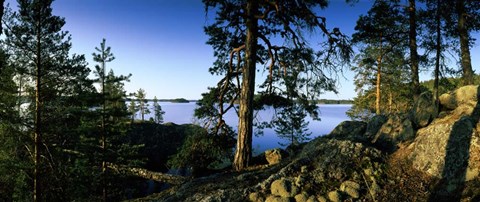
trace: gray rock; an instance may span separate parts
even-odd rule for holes
[[[452,92],[444,94],[442,94],[439,98],[440,103],[444,108],[452,110],[456,108],[461,105],[467,104],[468,105],[474,106],[478,100],[478,96],[477,92],[478,90],[478,86],[472,85],[467,85],[469,86],[464,86]]]
[[[418,136],[412,145],[413,150],[409,156],[414,168],[435,177],[442,178],[457,178],[456,173],[461,169],[465,169],[464,175],[468,173],[470,180],[479,175],[474,172],[466,172],[470,169],[472,171],[480,167],[480,162],[471,157],[476,157],[480,152],[480,139],[475,133],[471,118],[467,116],[463,116],[459,118],[452,114],[442,119],[437,119],[427,127],[423,128],[418,131]],[[465,168],[466,164],[469,167]]]
[[[413,120],[416,126],[420,128],[426,126],[437,116],[438,112],[437,108],[435,105],[435,101],[431,92],[428,91],[421,94],[418,99],[414,106],[413,111]]]
[[[405,141],[414,139],[415,135],[415,132],[411,121],[407,118],[402,117],[398,116],[391,116],[385,124],[384,123],[377,133],[375,137],[371,142],[380,147],[384,150],[389,151],[395,151],[397,147],[397,144]]]
[[[299,190],[298,189],[290,180],[284,178],[280,178],[282,179],[276,180],[271,184],[271,194],[276,196],[287,197],[293,197],[298,194]]]
[[[365,135],[365,136],[369,141],[373,140],[373,139],[384,123],[386,123],[388,119],[388,117],[384,115],[375,115],[368,121],[366,130]]]
[[[328,135],[335,138],[340,139],[344,139],[358,141],[362,141],[366,140],[365,136],[364,135],[367,125],[365,122],[359,121],[344,121],[334,128],[334,130]]]
[[[266,150],[265,153],[265,157],[270,166],[271,165],[272,165],[280,163],[283,158],[283,153],[281,149],[277,148],[276,149]]]

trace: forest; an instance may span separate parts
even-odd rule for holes
[[[161,174],[171,168],[192,170],[192,177],[203,176],[227,162],[227,171],[242,172],[253,164],[252,143],[254,128],[274,128],[278,135],[290,141],[291,146],[299,145],[307,140],[305,117],[320,119],[317,103],[332,103],[320,97],[325,92],[337,92],[338,79],[346,68],[355,73],[354,83],[358,94],[347,114],[354,120],[369,120],[376,115],[400,114],[408,112],[423,93],[429,93],[438,104],[439,95],[463,86],[479,84],[480,77],[473,70],[470,50],[477,40],[471,36],[480,29],[480,0],[375,0],[367,14],[360,16],[356,21],[355,32],[350,36],[341,32],[341,28],[329,28],[321,11],[328,8],[328,0],[270,1],[242,0],[202,0],[206,12],[216,17],[203,28],[209,39],[205,42],[212,47],[215,62],[204,70],[221,77],[216,86],[209,87],[197,104],[194,114],[199,123],[181,127],[174,124],[163,124],[163,111],[156,96],[152,101],[154,106],[149,106],[145,89],[127,93],[124,88],[131,75],[116,75],[112,66],[107,73],[107,65],[115,59],[115,49],[109,46],[106,39],[99,39],[99,46],[92,47],[92,53],[71,53],[71,34],[63,28],[67,22],[63,17],[52,15],[52,0],[18,0],[18,10],[8,7],[0,0],[0,106],[0,201],[118,201],[145,196],[145,181],[160,176],[160,181],[176,183],[190,178]],[[271,122],[258,122],[254,113],[267,107],[275,108],[277,112]],[[227,125],[224,119],[227,111],[234,111],[239,119],[238,128]],[[309,43],[304,35],[313,33],[322,35],[324,41]],[[430,80],[420,82],[419,75],[421,71],[433,72]],[[268,73],[263,82],[255,83],[260,70]],[[153,161],[161,157],[148,155],[159,152],[163,155],[161,164]],[[86,63],[86,58],[91,56],[96,63],[93,67]],[[179,97],[171,102],[190,102]],[[152,113],[154,117],[147,121],[144,115]],[[356,0],[345,0],[355,6]],[[352,103],[348,99],[336,103]],[[450,60],[459,61],[452,66]]]

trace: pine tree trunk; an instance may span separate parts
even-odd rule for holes
[[[103,202],[107,201],[107,187],[106,189],[107,183],[107,176],[106,155],[106,128],[105,124],[106,120],[105,113],[106,115],[106,101],[105,82],[106,78],[105,71],[105,62],[101,63],[103,73],[102,77],[102,103],[103,101],[102,108],[102,120],[101,124],[102,130],[101,138],[102,158],[102,166],[101,164],[102,170],[102,192]]]
[[[411,70],[412,75],[411,75],[413,91],[413,96],[415,102],[418,98],[420,94],[419,73],[419,67],[417,48],[417,44],[416,39],[417,35],[416,30],[416,5],[415,0],[409,0],[409,22],[410,26],[409,31],[409,38],[410,56]]]
[[[458,18],[457,30],[458,30],[460,42],[460,48],[461,54],[460,56],[461,60],[461,64],[463,72],[463,79],[464,85],[469,85],[473,84],[473,72],[471,62],[469,44],[469,34],[466,25],[466,19],[465,4],[464,0],[457,0],[456,7]]]
[[[435,60],[434,81],[434,89],[433,87],[434,93],[433,91],[435,98],[435,103],[438,109],[439,101],[439,75],[440,67],[441,47],[441,34],[440,7],[441,3],[440,0],[437,0],[436,17],[435,16],[436,26],[436,56]]]
[[[381,75],[382,59],[383,55],[382,38],[382,33],[380,33],[380,43],[379,47],[380,47],[379,55],[377,59],[377,71],[376,90],[376,106],[375,104],[376,111],[375,111],[377,115],[380,115],[381,113],[380,105],[381,95],[381,88],[380,90],[381,82]]]
[[[42,201],[41,185],[40,178],[40,173],[41,159],[40,148],[42,144],[42,133],[41,129],[42,121],[41,117],[42,113],[41,84],[42,78],[42,70],[41,47],[41,28],[38,24],[36,30],[37,34],[36,39],[36,59],[35,63],[36,67],[35,96],[35,114],[34,123],[35,121],[34,128],[34,173],[33,198],[34,202],[38,201]]]
[[[234,169],[238,171],[242,170],[248,166],[252,153],[253,115],[253,100],[255,85],[256,57],[256,53],[258,22],[254,15],[258,9],[257,1],[253,0],[249,0],[247,3],[246,12],[247,17],[246,26],[247,31],[245,49],[245,59],[246,63],[242,73],[242,83],[240,97],[240,101],[238,135],[237,145],[233,165]]]

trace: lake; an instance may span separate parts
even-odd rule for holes
[[[321,121],[313,121],[310,117],[306,117],[309,122],[308,130],[313,134],[309,137],[312,138],[330,133],[337,125],[343,121],[351,119],[344,113],[351,108],[351,105],[335,105],[319,105],[320,115]],[[195,121],[193,116],[196,105],[194,102],[186,103],[182,103],[160,102],[163,111],[165,111],[164,118],[164,123],[171,122],[178,124],[183,124],[194,123]],[[278,138],[273,129],[264,129],[264,134],[261,136],[253,136],[253,148],[255,155],[269,149],[282,147],[279,143],[284,143],[288,141]],[[225,119],[226,123],[236,129],[238,125],[238,118],[233,110],[226,114]],[[258,112],[257,117],[260,121],[267,121],[271,119],[274,109],[269,108]],[[153,116],[153,114],[144,115],[146,120]],[[153,104],[149,103],[151,108]],[[137,119],[140,117],[137,114]]]

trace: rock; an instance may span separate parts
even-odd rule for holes
[[[265,157],[270,166],[271,165],[272,165],[280,163],[283,157],[283,153],[284,154],[281,149],[277,148],[276,149],[266,150],[265,153]]]
[[[254,193],[249,194],[249,200],[252,202],[263,202],[264,200],[264,198],[260,196],[257,192],[252,192]]]
[[[324,196],[321,196],[317,197],[318,202],[327,202],[327,200]]]
[[[339,139],[343,139],[357,141],[364,141],[365,139],[364,135],[366,128],[367,124],[365,122],[359,121],[345,121],[336,126],[335,129],[328,135],[330,136]]]
[[[415,136],[415,132],[413,128],[412,123],[409,119],[398,116],[391,116],[385,124],[384,123],[377,133],[375,137],[371,142],[378,146],[383,150],[391,152],[397,150],[397,144],[408,140],[412,140]]]
[[[468,180],[476,179],[479,175],[478,168],[480,168],[480,139],[476,130],[476,125],[478,118],[475,119],[467,114],[476,114],[480,109],[476,107],[474,111],[467,105],[460,105],[453,112],[442,118],[438,118],[428,126],[419,130],[415,141],[409,147],[413,150],[409,153],[408,158],[412,163],[413,168],[440,179],[444,179],[447,183],[441,186],[446,186],[438,189],[449,191],[455,190],[461,186]]]
[[[332,191],[328,193],[328,197],[330,201],[335,202],[340,202],[342,201],[340,192],[336,191]]]
[[[269,195],[265,201],[266,202],[289,202],[291,201],[290,198],[287,198],[278,196],[270,195],[270,197]]]
[[[301,176],[296,177],[295,180],[295,184],[296,186],[301,187],[303,186],[305,182],[305,178],[304,177],[300,175]]]
[[[310,196],[307,200],[306,202],[319,202],[315,196]]]
[[[280,178],[282,179],[276,180],[271,184],[271,194],[276,196],[287,197],[293,197],[298,194],[298,187],[295,186],[291,181],[284,178]]]
[[[438,111],[435,105],[435,101],[431,92],[427,91],[427,92],[422,93],[419,97],[417,101],[414,105],[413,112],[413,120],[415,125],[420,128],[427,126],[437,115]]]
[[[301,192],[303,193],[298,194],[294,197],[296,202],[307,202],[309,198],[309,197],[305,192]]]
[[[471,85],[467,85],[469,86],[464,86],[454,91],[449,93],[443,94],[439,97],[439,99],[441,106],[447,109],[453,110],[454,109],[461,105],[467,104],[468,105],[475,106],[476,103],[478,99],[478,96],[477,91],[479,86]]]
[[[340,189],[341,191],[345,192],[345,193],[353,198],[359,198],[360,196],[359,192],[360,188],[360,185],[358,183],[351,181],[346,181],[341,184]]]
[[[388,119],[387,116],[383,115],[375,115],[368,121],[366,130],[365,135],[365,136],[369,141],[373,140],[375,136],[380,129],[384,123],[386,123]]]

